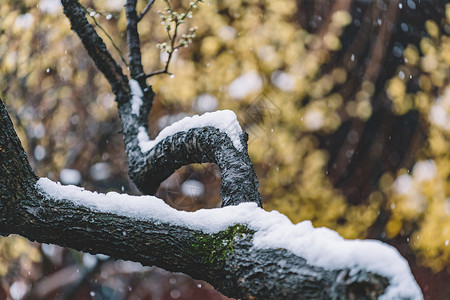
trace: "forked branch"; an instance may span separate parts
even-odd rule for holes
[[[143,137],[148,140],[148,118],[152,105],[154,94],[151,86],[147,85],[141,59],[140,39],[137,27],[139,19],[136,10],[137,0],[127,0],[125,5],[127,20],[127,40],[129,48],[129,65],[131,76],[129,81],[125,75],[109,53],[104,43],[87,20],[83,9],[77,0],[62,0],[64,10],[72,25],[72,29],[78,34],[91,57],[110,83],[116,85],[113,89],[117,99],[129,164],[129,175],[139,189],[145,194],[154,194],[162,181],[172,174],[179,167],[192,163],[202,163],[209,162],[216,163],[221,170],[222,178],[222,185],[221,194],[223,206],[234,205],[244,202],[254,202],[261,206],[261,198],[258,191],[258,182],[247,152],[247,136],[244,132],[239,138],[243,149],[237,149],[230,136],[207,124],[198,126],[187,131],[182,130],[162,140],[149,151],[143,151],[139,144]],[[183,14],[170,13],[179,26],[187,18],[198,1],[191,4],[187,12]],[[182,40],[188,43],[193,37],[194,31],[189,35],[182,36]],[[173,35],[172,46],[177,36],[176,27]],[[103,58],[108,64],[104,66]]]

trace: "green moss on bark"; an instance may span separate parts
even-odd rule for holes
[[[237,224],[217,233],[211,234],[195,234],[196,239],[197,237],[197,242],[192,245],[195,251],[200,254],[204,257],[205,261],[211,264],[216,264],[222,261],[226,260],[230,253],[234,252],[234,243],[240,239],[247,238],[255,232],[251,230],[245,225]]]

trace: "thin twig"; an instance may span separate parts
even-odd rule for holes
[[[170,22],[174,22],[174,26],[173,35],[171,33],[170,26],[171,24],[167,25],[166,32],[170,41],[170,50],[166,52],[168,53],[168,58],[165,65],[164,69],[152,72],[146,75],[146,78],[149,78],[155,75],[163,74],[167,74],[172,75],[168,70],[174,52],[175,52],[180,48],[185,46],[181,43],[175,46],[176,41],[178,32],[178,27],[183,24],[185,19],[196,5],[198,2],[202,2],[201,0],[197,0],[191,4],[187,10],[181,18],[175,17],[177,18],[172,18]],[[164,0],[169,10],[172,10],[172,8],[169,0]]]
[[[88,14],[94,22],[97,27],[101,29],[104,34],[105,34],[112,44],[116,51],[120,57],[123,63],[128,67],[129,67],[128,63],[125,58],[121,50],[120,49],[109,34],[107,32],[97,21],[95,17],[96,16],[91,16],[89,12],[86,10]]]
[[[169,0],[164,0],[164,1],[167,5],[167,6],[171,11],[172,9],[171,4]]]
[[[156,1],[154,0],[150,0],[145,7],[141,13],[138,17],[137,21],[139,22],[145,15],[150,9],[153,4]]]
[[[177,33],[177,27],[175,27],[174,36],[174,37],[171,41],[171,51],[167,53],[169,54],[169,55],[165,65],[164,69],[152,72],[146,75],[146,78],[149,78],[155,75],[162,74],[174,75],[172,73],[168,72],[168,70],[172,56],[176,49],[177,49],[181,46],[179,45],[175,47],[174,46],[175,40]]]
[[[164,69],[152,72],[146,75],[146,78],[149,78],[156,75],[163,74],[173,75],[173,73],[168,72],[167,68]]]

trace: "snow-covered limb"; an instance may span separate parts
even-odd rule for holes
[[[243,134],[235,113],[229,110],[223,110],[203,114],[202,116],[197,115],[186,117],[164,128],[154,140],[149,140],[147,131],[144,127],[140,127],[138,136],[139,144],[142,152],[146,153],[152,149],[155,145],[167,137],[180,132],[186,132],[191,129],[195,128],[210,127],[216,128],[221,132],[226,133],[231,140],[234,146],[237,150],[242,151],[245,149],[241,142],[240,137]]]
[[[250,203],[218,209],[202,210],[192,213],[176,211],[152,196],[135,197],[114,193],[104,194],[92,193],[73,186],[62,186],[47,179],[38,179],[31,169],[4,106],[0,101],[0,173],[8,176],[0,176],[0,234],[5,235],[14,233],[41,242],[52,243],[86,252],[107,254],[113,257],[141,262],[145,265],[156,265],[171,271],[182,272],[211,283],[226,295],[243,299],[338,299],[359,298],[374,299],[383,294],[384,299],[423,299],[405,262],[395,250],[378,242],[356,241],[346,241],[330,230],[313,228],[308,221],[294,225],[284,216],[276,212],[267,212]]]
[[[129,218],[135,222],[142,222],[147,221],[181,227],[207,234],[216,234],[238,225],[245,226],[252,234],[252,247],[250,251],[257,249],[284,249],[306,260],[307,265],[333,270],[347,270],[354,274],[364,271],[380,275],[387,278],[390,284],[385,294],[379,299],[421,299],[420,290],[412,276],[406,261],[394,248],[378,241],[372,240],[345,240],[332,230],[325,228],[314,228],[309,220],[293,225],[287,217],[276,211],[268,212],[260,208],[254,203],[243,203],[237,206],[229,206],[224,208],[201,210],[194,212],[179,211],[172,208],[160,199],[150,196],[137,197],[113,192],[106,194],[93,193],[75,186],[64,186],[42,177],[37,183],[37,187],[45,198],[62,202],[66,202],[82,206],[99,213],[109,213]],[[294,266],[290,266],[292,273],[296,271]]]
[[[244,131],[239,135],[240,142],[243,147],[243,151],[239,151],[234,145],[228,134],[215,127],[207,126],[192,128],[186,131],[177,132],[166,137],[157,143],[147,152],[143,154],[140,147],[135,148],[133,152],[128,153],[130,169],[129,173],[133,181],[144,194],[153,195],[161,182],[167,178],[176,170],[182,166],[192,163],[215,163],[219,166],[221,173],[221,192],[222,206],[233,205],[245,202],[254,202],[261,206],[261,200],[258,190],[258,182],[247,152],[247,135]]]
[[[100,195],[69,187],[63,187],[44,179],[38,180],[29,165],[3,107],[0,106],[0,172],[7,175],[0,177],[0,234],[18,233],[32,240],[56,244],[94,253],[104,253],[114,257],[139,261],[147,265],[156,265],[172,271],[183,272],[207,281],[229,296],[246,299],[322,299],[375,298],[384,293],[384,298],[422,299],[421,294],[406,265],[392,249],[375,242],[347,242],[332,232],[324,229],[313,229],[309,222],[293,225],[284,217],[276,213],[267,213],[251,204],[193,213],[179,213],[151,197],[135,198],[116,194]],[[136,0],[126,0],[127,28],[131,81],[127,78],[109,53],[104,43],[86,19],[84,10],[76,0],[62,0],[65,12],[99,70],[105,74],[115,93],[119,109],[132,179],[144,193],[153,194],[161,182],[180,166],[195,162],[216,162],[222,170],[222,198],[224,206],[246,202],[261,204],[255,175],[247,154],[245,132],[238,135],[242,150],[234,144],[235,139],[215,126],[192,126],[188,129],[176,130],[144,152],[139,142],[139,134],[144,140],[154,93],[146,83],[141,61],[137,27]],[[367,257],[369,252],[377,258]],[[367,252],[369,248],[379,250]]]

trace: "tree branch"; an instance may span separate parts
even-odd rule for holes
[[[153,90],[145,82],[146,78],[142,68],[139,38],[137,27],[136,0],[127,0],[126,4],[127,28],[127,35],[130,52],[129,59],[133,88],[129,88],[131,83],[125,82],[126,77],[110,55],[101,39],[86,19],[83,9],[77,0],[63,0],[64,11],[72,24],[72,28],[80,37],[89,54],[101,71],[115,84],[120,87],[113,89],[117,98],[127,99],[119,101],[119,113],[122,123],[124,138],[129,164],[129,173],[132,180],[143,193],[153,195],[161,183],[177,169],[182,166],[192,163],[212,162],[218,164],[222,175],[222,185],[221,194],[223,206],[234,205],[244,202],[254,202],[261,206],[261,198],[257,190],[258,182],[248,155],[246,145],[246,135],[241,136],[241,142],[245,147],[244,151],[240,152],[233,146],[229,138],[214,128],[198,128],[187,133],[180,133],[173,137],[169,137],[156,146],[154,150],[144,154],[139,146],[139,128],[143,128],[147,139],[148,116],[150,112],[154,95]],[[116,65],[115,69],[106,67]],[[106,65],[101,60],[106,60]]]
[[[244,148],[240,151],[236,148],[228,135],[216,128],[209,126],[204,127],[191,129],[186,132],[180,132],[169,136],[157,144],[148,152],[142,155],[142,149],[138,149],[134,152],[129,153],[130,175],[137,187],[146,194],[154,195],[161,182],[167,178],[176,170],[182,166],[192,163],[214,163],[219,166],[221,173],[221,192],[222,206],[235,205],[245,202],[254,202],[262,208],[261,196],[258,192],[258,182],[247,151],[247,134],[243,132],[240,137],[240,141]]]
[[[123,103],[128,101],[130,91],[127,79],[118,63],[112,57],[102,39],[98,35],[92,26],[87,20],[84,9],[77,0],[61,0],[64,10],[65,15],[69,18],[72,28],[79,36],[89,55],[93,60],[97,67],[105,76],[110,84],[115,95],[117,103]]]
[[[127,21],[127,28],[126,26],[127,34],[127,41],[129,49],[129,56],[130,66],[131,78],[135,79],[139,82],[141,78],[145,79],[145,75],[142,64],[141,59],[141,55],[140,42],[139,35],[137,27],[138,23],[138,18],[136,10],[136,6],[137,0],[126,0],[125,6]]]

